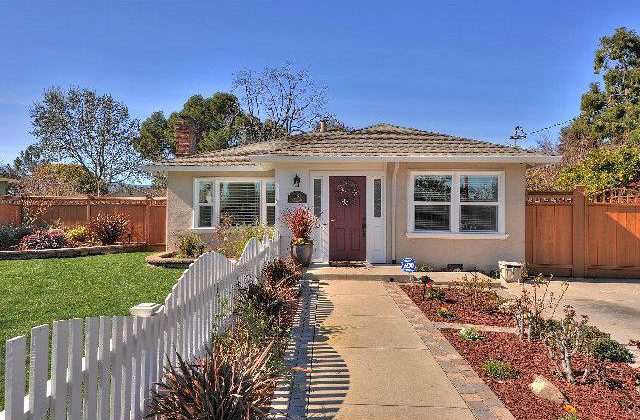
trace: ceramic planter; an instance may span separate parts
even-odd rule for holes
[[[291,253],[293,257],[298,263],[304,267],[308,267],[311,262],[313,250],[313,242],[311,242],[299,245],[291,244]]]

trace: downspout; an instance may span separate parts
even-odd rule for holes
[[[397,260],[396,255],[396,213],[397,191],[397,175],[399,167],[399,162],[394,162],[394,167],[392,179],[392,203],[391,212],[392,222],[391,226],[392,242],[392,247],[391,251],[392,255],[392,263],[395,264]]]

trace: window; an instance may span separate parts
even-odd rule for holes
[[[320,218],[322,213],[322,178],[317,178],[313,180],[313,197],[314,215],[318,218]]]
[[[498,228],[498,175],[460,175],[460,232],[497,232]]]
[[[374,189],[374,201],[373,205],[374,209],[374,217],[380,218],[382,214],[382,179],[374,179],[373,189]]]
[[[503,174],[494,172],[456,172],[411,173],[410,180],[408,226],[408,231],[418,233],[422,232],[445,233],[504,233],[503,216],[504,211],[502,202]]]
[[[210,178],[194,180],[194,195],[197,199],[194,208],[194,228],[210,228],[215,226],[221,217],[230,217],[234,225],[261,223],[266,223],[270,225],[275,225],[276,213],[276,185],[274,181],[266,180],[229,181]]]
[[[275,182],[271,181],[265,182],[265,194],[266,216],[266,221],[267,225],[271,226],[275,226],[276,210],[276,189]]]
[[[213,181],[205,180],[197,181],[197,199],[196,220],[197,222],[196,227],[211,227],[213,223],[213,213],[214,211],[213,194],[214,185]]]
[[[449,175],[420,175],[415,177],[413,199],[414,197],[414,229],[424,231],[450,231],[450,217],[452,177]]]
[[[230,217],[232,224],[236,225],[260,223],[260,182],[221,182],[219,185],[219,211],[220,217]]]

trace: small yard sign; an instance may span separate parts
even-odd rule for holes
[[[416,268],[416,264],[414,259],[412,258],[404,258],[401,262],[400,266],[401,266],[402,271],[409,273],[410,273],[414,272]]]

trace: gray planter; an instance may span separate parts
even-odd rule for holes
[[[298,263],[304,267],[308,267],[311,262],[313,250],[313,241],[305,244],[299,245],[291,245],[291,252],[292,256]]]

